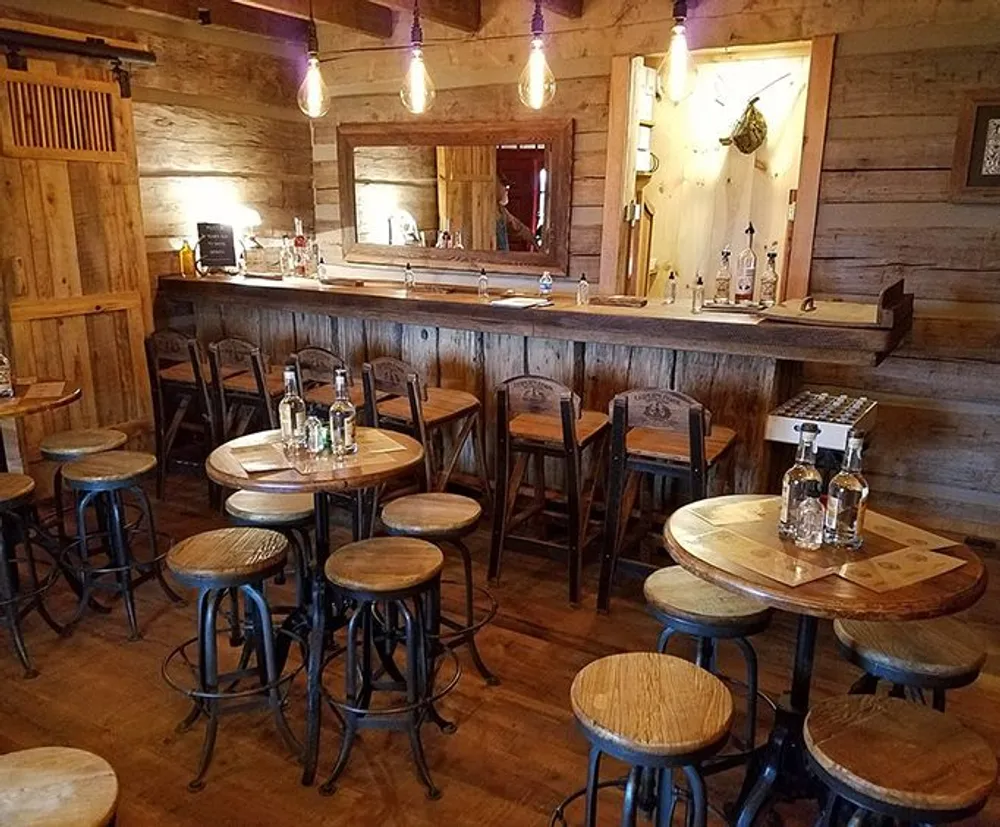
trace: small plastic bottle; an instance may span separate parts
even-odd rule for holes
[[[704,283],[700,274],[698,273],[695,284],[692,290],[692,313],[698,314],[702,312],[704,299]]]
[[[814,496],[808,496],[799,503],[796,514],[796,520],[794,536],[795,545],[800,548],[808,550],[816,550],[820,548],[823,542],[825,514],[825,510],[819,498]]]
[[[665,290],[664,304],[673,304],[676,302],[677,292],[677,283],[675,271],[671,270],[668,275],[667,284]]]
[[[550,298],[553,290],[553,279],[549,271],[544,271],[540,277],[538,286],[539,292],[539,296],[545,299]]]
[[[576,304],[580,306],[585,306],[590,304],[590,287],[585,272],[581,276],[577,286],[576,297]]]
[[[484,302],[489,301],[489,280],[485,268],[481,268],[479,274],[477,291],[479,300]]]
[[[408,291],[413,290],[416,288],[415,274],[410,263],[407,263],[403,275],[403,283],[404,289]]]

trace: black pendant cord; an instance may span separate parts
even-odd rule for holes
[[[419,1],[415,0],[413,8],[413,12],[411,30],[411,46],[419,48],[423,46],[423,34],[420,20]]]
[[[673,7],[673,15],[676,22],[684,21],[688,15],[688,9],[686,0],[675,0]]]
[[[310,57],[318,57],[319,48],[318,43],[318,37],[314,13],[314,9],[313,0],[310,0],[309,7],[309,21],[307,35],[307,50]]]
[[[531,33],[533,38],[540,37],[544,32],[544,19],[541,6],[541,0],[535,0],[534,9],[531,24]]]

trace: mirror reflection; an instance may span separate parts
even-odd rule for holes
[[[429,146],[360,146],[353,149],[357,242],[392,247],[416,247],[506,252],[548,252],[550,248],[550,148],[544,143]]]

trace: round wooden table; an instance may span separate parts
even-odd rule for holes
[[[671,516],[663,530],[669,552],[681,566],[704,579],[799,617],[791,691],[779,701],[774,726],[766,745],[756,751],[748,767],[747,778],[737,806],[739,813],[737,827],[750,827],[775,795],[793,798],[812,797],[816,792],[807,770],[802,745],[803,723],[808,710],[818,619],[910,620],[931,618],[958,612],[974,604],[985,591],[987,578],[983,563],[973,551],[961,544],[935,550],[965,561],[960,567],[915,584],[878,592],[847,580],[834,573],[793,586],[764,575],[736,561],[741,557],[728,533],[738,525],[713,524],[698,513],[710,507],[762,506],[763,517],[752,524],[753,535],[772,537],[792,558],[827,569],[881,552],[895,551],[903,545],[867,533],[862,553],[826,547],[811,553],[777,539],[778,496],[735,495],[704,500],[682,507]]]
[[[226,488],[271,493],[310,493],[314,495],[316,536],[309,604],[291,615],[283,625],[299,633],[306,629],[309,638],[307,674],[307,723],[302,784],[309,785],[314,781],[318,756],[322,701],[321,677],[328,634],[334,620],[324,569],[329,553],[329,494],[371,488],[412,471],[424,461],[424,449],[419,442],[404,434],[387,430],[358,427],[356,433],[359,451],[339,462],[329,456],[313,459],[301,458],[295,467],[248,473],[242,464],[256,460],[262,468],[271,460],[283,459],[280,431],[272,430],[239,437],[215,449],[206,460],[206,471],[212,481]],[[355,534],[362,532],[356,519]]]
[[[82,394],[81,387],[71,385],[63,380],[51,379],[32,379],[28,381],[15,379],[15,396],[0,399],[0,419],[14,419],[62,407],[79,399]],[[0,471],[7,472],[8,468],[5,440],[0,436]],[[35,387],[35,391],[30,390]]]

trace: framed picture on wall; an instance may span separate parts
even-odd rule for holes
[[[972,91],[966,94],[961,107],[952,168],[951,189],[951,201],[966,203],[1000,203],[1000,89]]]

